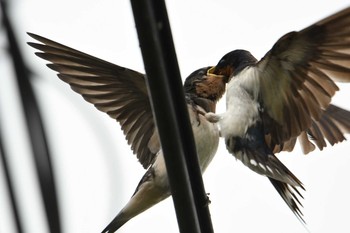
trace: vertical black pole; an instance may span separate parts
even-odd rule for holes
[[[133,12],[147,75],[148,86],[151,93],[151,100],[162,145],[172,193],[180,230],[180,232],[189,232],[193,233],[198,232],[213,232],[206,196],[199,166],[192,132],[184,96],[182,84],[166,10],[165,4],[163,0],[131,0]]]
[[[8,154],[7,154],[5,149],[4,142],[2,139],[2,135],[1,128],[0,129],[0,157],[2,160],[3,167],[3,171],[5,174],[5,181],[7,185],[10,198],[10,203],[12,207],[14,219],[15,219],[15,225],[17,232],[18,233],[22,233],[23,231],[22,223],[20,219],[19,212],[18,204],[17,204],[13,185],[13,181],[10,175],[9,164],[7,160]]]
[[[20,96],[30,140],[38,178],[40,186],[42,197],[44,204],[49,228],[51,233],[60,233],[61,229],[58,205],[54,175],[52,170],[51,159],[41,116],[40,112],[28,74],[28,69],[25,65],[21,54],[11,25],[7,14],[5,0],[0,0],[2,17],[4,27],[5,27],[9,44],[9,49],[15,69],[17,83],[19,88]]]

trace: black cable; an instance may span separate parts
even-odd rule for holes
[[[17,233],[22,233],[23,231],[22,223],[20,219],[19,212],[18,204],[17,204],[13,185],[13,181],[10,175],[9,166],[7,159],[8,155],[9,156],[6,152],[3,140],[2,139],[2,133],[0,128],[0,156],[2,161],[4,174],[5,174],[5,181],[7,186],[10,199],[10,203],[13,211],[14,221],[15,219],[15,228],[16,226]]]
[[[29,80],[28,70],[25,64],[16,40],[6,9],[6,5],[4,0],[0,0],[3,20],[3,24],[6,30],[9,44],[9,51],[11,55],[15,70],[16,78],[19,90],[26,123],[30,139],[32,151],[34,158],[42,196],[45,208],[49,228],[51,233],[61,233],[61,228],[57,197],[54,175],[52,170],[51,159],[44,128],[40,112],[34,93],[32,86]]]
[[[183,89],[170,27],[164,0],[131,0],[132,7],[145,67],[148,78],[147,80],[149,89],[151,94],[151,100],[164,154],[168,174],[180,231],[193,233],[198,232],[213,232],[209,210],[207,197],[205,192],[196,152],[195,146],[187,109],[185,102]]]

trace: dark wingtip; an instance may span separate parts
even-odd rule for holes
[[[36,49],[41,50],[43,49],[41,49],[43,45],[41,44],[40,44],[33,42],[27,42],[28,45]]]
[[[34,35],[36,34],[30,32],[26,32],[28,36],[29,35],[30,37],[34,37],[32,36]]]
[[[43,39],[44,38],[36,34],[29,32],[27,32],[28,35],[34,39],[38,40],[39,41]]]
[[[38,35],[33,33],[27,32],[28,35],[34,39],[43,43],[44,43],[45,38],[42,37]],[[34,42],[27,42],[28,45],[36,49],[41,50],[42,50],[42,48],[43,44],[38,43]]]
[[[296,187],[293,186],[283,182],[270,178],[269,179],[270,181],[285,202],[292,211],[293,213],[304,226],[306,226],[306,222],[303,217],[303,213],[302,213],[301,209],[303,206],[300,201],[298,197],[298,196],[302,198],[303,200],[303,197]],[[304,190],[306,189],[302,186],[300,187]]]

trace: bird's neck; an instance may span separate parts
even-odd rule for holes
[[[199,106],[205,110],[207,112],[211,112],[215,113],[216,107],[216,101],[211,100],[204,98],[198,97],[194,97],[196,98],[192,98],[195,104]]]

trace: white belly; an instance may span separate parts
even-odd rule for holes
[[[195,114],[190,110],[190,120],[195,138],[194,136],[199,163],[202,173],[204,172],[212,160],[217,150],[219,142],[219,131],[217,125],[213,123],[208,122],[203,115],[198,115],[201,122],[199,125]],[[155,176],[156,182],[159,186],[165,187],[169,187],[167,175],[165,167],[165,163],[162,150],[158,154],[155,163],[152,165],[156,174]]]
[[[246,132],[249,126],[253,125],[259,117],[259,105],[257,99],[258,93],[248,93],[245,86],[255,86],[248,82],[251,82],[255,80],[251,78],[241,77],[233,77],[231,81],[227,84],[226,103],[227,108],[226,112],[220,115],[219,126],[220,126],[221,136],[225,137],[225,138],[238,136],[242,137]],[[247,72],[243,72],[243,74],[249,74],[251,73],[248,69]]]
[[[212,160],[217,150],[219,142],[219,130],[216,124],[208,122],[203,115],[199,115],[200,122],[200,126],[194,114],[190,115],[191,122],[194,135],[196,135],[195,140],[197,152],[199,160],[200,167],[203,174]]]

